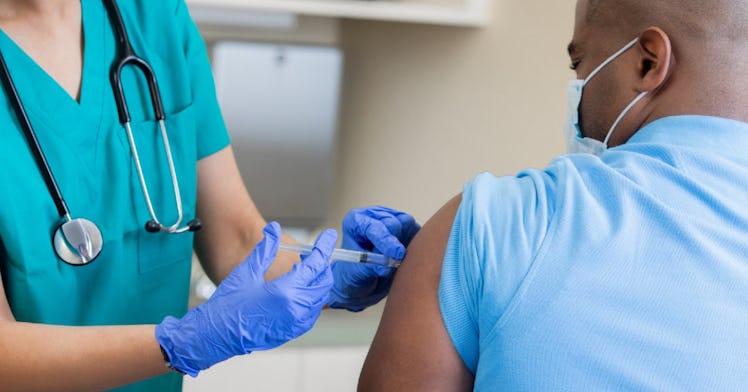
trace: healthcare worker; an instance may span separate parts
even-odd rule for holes
[[[360,380],[360,391],[560,391],[748,391],[748,207],[748,8],[743,0],[577,0],[575,32],[568,52],[576,75],[569,87],[566,132],[570,153],[556,158],[543,170],[525,170],[516,176],[498,177],[484,173],[466,186],[462,195],[447,204],[427,224],[408,249],[408,255],[396,279]]]
[[[239,176],[216,100],[206,49],[182,0],[157,1],[71,0],[1,0],[0,5],[0,131],[3,137],[0,146],[0,221],[0,390],[102,390],[122,386],[129,391],[179,391],[182,373],[192,375],[232,356],[275,347],[311,329],[324,305],[358,311],[386,296],[394,271],[346,263],[327,264],[336,239],[335,231],[325,230],[317,240],[315,251],[299,263],[290,255],[276,257],[279,241],[285,240],[277,223],[267,224],[255,208]],[[418,227],[410,216],[383,207],[350,211],[343,223],[343,246],[381,252],[400,260]],[[187,312],[190,268],[193,247],[209,277],[220,286],[205,304]]]

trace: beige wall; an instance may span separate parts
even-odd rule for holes
[[[328,224],[335,227],[349,208],[373,204],[384,204],[411,212],[422,223],[446,201],[461,190],[463,185],[478,173],[488,171],[501,175],[513,174],[525,167],[544,167],[553,156],[563,152],[562,128],[565,112],[566,81],[572,76],[564,50],[572,33],[574,0],[537,1],[515,0],[495,0],[492,24],[483,30],[348,20],[339,22],[339,40],[346,57],[341,123],[341,138],[337,189],[332,202]]]
[[[495,0],[494,16],[490,26],[483,29],[450,28],[393,23],[346,20],[336,23],[323,18],[301,18],[298,30],[286,33],[230,28],[202,28],[207,40],[237,39],[341,46],[346,57],[343,98],[341,113],[338,175],[327,226],[338,227],[347,209],[372,204],[385,204],[411,212],[422,223],[478,173],[488,171],[501,175],[511,175],[526,167],[541,168],[563,150],[562,134],[567,80],[572,76],[565,53],[573,23],[574,0]],[[296,344],[307,345],[369,345],[380,317],[381,305],[361,313],[325,312],[315,328]]]
[[[565,112],[566,81],[573,76],[564,50],[572,33],[574,0],[533,1],[521,0],[494,0],[492,21],[488,27],[476,29],[353,20],[331,21],[325,18],[301,17],[297,30],[289,32],[200,26],[207,40],[237,39],[341,46],[345,56],[345,71],[342,98],[337,182],[326,225],[336,227],[348,209],[373,204],[384,204],[410,212],[422,223],[477,174],[486,171],[501,175],[511,175],[526,167],[542,168],[556,155],[563,152],[562,128]]]

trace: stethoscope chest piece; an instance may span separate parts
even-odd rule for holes
[[[55,232],[53,241],[55,250],[59,258],[68,264],[75,266],[87,265],[100,255],[103,245],[103,238],[101,232],[93,222],[80,218],[65,221]]]

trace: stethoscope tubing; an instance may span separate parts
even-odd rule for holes
[[[160,120],[159,123],[160,130],[164,144],[164,149],[166,155],[175,196],[175,202],[178,214],[177,221],[169,227],[165,227],[161,230],[177,233],[187,231],[177,231],[183,218],[183,213],[178,180],[165,125],[164,120]],[[126,131],[128,140],[138,174],[139,181],[143,192],[147,208],[151,217],[152,221],[162,226],[164,225],[157,218],[150,196],[134,138],[130,123],[128,122],[124,124]]]
[[[180,188],[165,123],[165,113],[160,92],[155,74],[148,62],[136,55],[130,42],[120,10],[115,0],[104,0],[111,22],[115,30],[120,49],[119,58],[111,67],[110,79],[115,97],[120,122],[125,129],[138,174],[141,187],[151,219],[146,225],[146,230],[150,232],[164,231],[170,233],[179,233],[196,230],[200,225],[198,220],[196,227],[193,220],[190,225],[180,228],[183,217],[183,213]],[[123,69],[129,65],[140,69],[147,82],[156,121],[158,122],[171,177],[178,216],[175,223],[168,227],[163,225],[158,219],[152,203],[131,127],[131,119],[124,92],[121,75]]]
[[[53,174],[47,159],[40,144],[36,134],[31,124],[6,63],[5,58],[0,50],[0,64],[2,80],[6,90],[12,96],[10,100],[15,110],[22,129],[28,142],[32,144],[31,149],[49,192],[54,202],[59,215],[69,221],[71,220],[69,210]]]
[[[26,112],[6,63],[4,56],[0,50],[0,73],[5,89],[8,94],[27,141],[30,145],[32,153],[50,194],[54,202],[59,215],[64,221],[58,225],[52,238],[52,245],[58,257],[69,265],[78,267],[89,264],[99,256],[103,245],[103,238],[100,230],[94,223],[86,219],[80,218],[73,219],[70,214],[66,203],[53,174],[49,164]]]

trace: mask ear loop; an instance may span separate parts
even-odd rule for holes
[[[639,42],[639,38],[637,37],[609,57],[588,75],[585,80],[584,78],[583,87],[606,66],[612,62]],[[648,92],[641,92],[620,114],[609,130],[603,142],[603,143],[607,149],[609,140],[618,125],[623,118],[638,102],[648,94]]]
[[[632,47],[639,41],[638,37],[631,41],[622,48],[609,57],[601,64],[594,70],[584,79],[583,86],[587,84],[590,80],[606,66],[616,59],[625,52]]]
[[[614,131],[619,124],[627,113],[642,99],[649,93],[646,91],[639,94],[619,115],[611,127],[606,137],[602,143],[607,147],[610,139]]]

